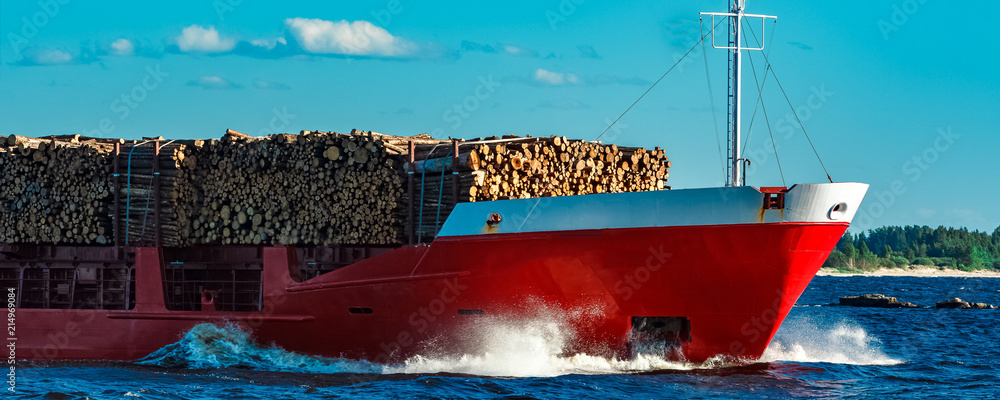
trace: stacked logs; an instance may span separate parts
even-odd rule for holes
[[[648,150],[644,148],[616,146],[557,137],[541,138],[506,136],[454,143],[425,143],[414,146],[413,162],[406,165],[407,170],[414,172],[415,185],[418,189],[414,195],[418,201],[413,218],[418,237],[433,237],[456,203],[454,197],[457,192],[457,202],[486,201],[551,196],[561,196],[658,190],[669,189],[665,184],[669,176],[670,162],[661,149]]]
[[[108,156],[114,146],[110,141],[82,138],[78,135],[68,136],[54,136],[47,139],[37,139],[11,134],[3,140],[0,153],[0,243],[49,243],[74,245],[87,244],[108,244],[112,235],[112,224],[108,208],[112,190],[108,177],[110,167]]]
[[[615,146],[556,137],[541,138],[508,136],[462,141],[444,141],[425,135],[403,137],[360,131],[343,134],[313,131],[257,138],[230,131],[220,140],[167,141],[160,138],[130,142],[65,136],[39,139],[13,135],[0,139],[0,243],[22,243],[158,245],[180,247],[203,244],[240,245],[399,245],[413,232],[415,241],[432,240],[456,204],[465,202],[667,189],[670,163],[662,150]]]
[[[397,216],[402,194],[399,159],[379,138],[359,132],[346,135],[333,133],[304,131],[298,135],[284,134],[261,138],[251,137],[232,131],[221,141],[208,142],[197,154],[196,180],[199,184],[199,200],[191,222],[191,238],[196,243],[246,244],[349,245],[394,245],[402,242],[402,222]]]

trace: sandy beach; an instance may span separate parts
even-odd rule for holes
[[[922,266],[910,266],[905,268],[880,269],[872,272],[858,273],[843,273],[831,268],[823,268],[816,274],[823,276],[869,276],[873,277],[892,276],[931,277],[968,277],[991,278],[1000,278],[1000,271],[984,271],[980,270],[972,272],[963,271],[952,269],[942,269],[938,267]]]

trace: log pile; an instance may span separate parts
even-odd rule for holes
[[[0,243],[48,243],[78,245],[83,244],[106,244],[111,241],[112,225],[108,206],[112,190],[108,178],[110,166],[108,155],[114,146],[108,140],[82,139],[79,135],[51,137],[47,139],[37,139],[11,134],[1,143],[5,149],[0,152]]]
[[[413,241],[432,240],[456,204],[465,202],[667,189],[670,163],[662,150],[615,146],[556,137],[493,137],[468,141],[437,140],[426,135],[404,137],[361,131],[344,134],[314,131],[253,137],[229,130],[220,140],[165,140],[157,138],[139,141],[82,138],[78,135],[37,139],[12,135],[0,139],[0,243],[112,244],[182,247],[201,244],[335,246],[399,245],[412,233]]]
[[[458,143],[457,148],[451,143],[423,143],[414,146],[413,161],[406,165],[407,170],[413,172],[418,190],[415,196],[418,200],[413,222],[419,237],[433,237],[456,202],[469,202],[541,197],[658,190],[670,188],[665,185],[669,175],[670,162],[661,149],[650,150],[636,147],[622,147],[556,137],[541,138],[506,136],[502,138],[494,137]]]
[[[261,138],[250,137],[233,131],[220,141],[209,142],[198,153],[196,173],[200,194],[191,223],[191,238],[196,243],[243,244],[350,245],[392,245],[402,243],[402,221],[398,219],[396,209],[400,207],[402,188],[399,170],[401,163],[383,141],[371,135],[359,133],[344,135],[333,133],[305,131],[298,135],[284,134]]]

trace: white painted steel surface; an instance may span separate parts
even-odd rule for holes
[[[752,187],[729,187],[551,197],[467,203],[459,204],[450,215],[438,237],[506,233],[561,231],[677,226],[694,226],[769,223],[820,223],[851,222],[867,191],[869,185],[861,183],[826,183],[822,184],[801,184],[791,187],[785,195],[783,209],[763,210],[764,194]],[[491,227],[486,222],[494,212],[501,215],[501,223]]]

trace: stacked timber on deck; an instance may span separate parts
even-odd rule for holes
[[[425,134],[406,137],[359,131],[343,134],[316,131],[253,137],[229,130],[220,140],[173,140],[156,138],[133,141],[82,138],[77,135],[37,139],[20,136],[0,137],[0,243],[18,243],[187,247],[197,245],[392,246],[433,240],[455,205],[465,202],[667,189],[670,163],[662,150],[626,147],[554,137],[493,137],[468,141],[435,139]]]
[[[245,244],[348,245],[394,245],[402,242],[402,221],[398,219],[396,211],[400,204],[402,193],[399,159],[377,137],[363,134],[346,135],[320,132],[304,132],[298,135],[286,134],[257,138],[231,132],[221,140],[208,143],[199,151],[196,173],[200,194],[191,223],[191,239],[197,243]]]
[[[12,135],[6,138],[0,150],[0,243],[109,244],[112,232],[112,222],[108,214],[109,198],[112,192],[108,177],[110,170],[109,155],[114,146],[107,140],[80,140],[79,136],[57,136],[41,139]]]
[[[415,144],[406,169],[413,174],[417,189],[413,195],[417,200],[414,215],[410,218],[419,238],[433,238],[456,203],[543,197],[658,190],[668,189],[665,183],[669,175],[670,162],[661,149],[648,150],[636,147],[623,147],[579,140],[569,140],[564,137],[527,137],[505,136],[468,141],[428,143]]]

